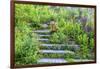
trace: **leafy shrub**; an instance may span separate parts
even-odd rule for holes
[[[15,63],[18,64],[29,64],[36,63],[38,58],[39,58],[37,54],[39,49],[38,47],[39,45],[39,41],[35,40],[37,39],[37,37],[35,33],[32,33],[32,27],[29,26],[28,23],[29,22],[33,20],[31,18],[33,17],[31,15],[33,14],[29,12],[32,12],[32,6],[28,5],[17,5],[16,3],[16,7],[15,10],[16,8],[15,17],[15,41],[16,39],[15,44]]]

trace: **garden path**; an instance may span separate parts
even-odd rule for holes
[[[66,47],[66,45],[64,44],[57,44],[59,43],[55,44],[50,42],[49,39],[52,34],[49,32],[51,32],[48,27],[50,25],[46,24],[42,24],[43,29],[35,30],[34,32],[38,34],[39,38],[36,40],[38,40],[43,44],[39,45],[43,48],[41,49],[40,49],[39,53],[43,54],[43,55],[44,57],[39,59],[37,62],[40,63],[64,63],[69,62],[67,60],[62,57],[53,58],[49,57],[48,58],[44,56],[44,54],[52,54],[50,55],[54,54],[58,54],[62,55],[67,56],[67,54],[71,54],[74,55],[75,53],[75,51],[69,50],[65,50],[64,47]],[[76,50],[79,49],[79,45],[75,44],[71,44],[67,45],[67,47],[70,47]],[[76,62],[83,61],[81,62],[85,61],[89,61],[89,60],[82,60],[78,59],[74,59],[72,60]],[[45,49],[46,46],[47,49]],[[93,60],[90,60],[90,62],[91,61]]]

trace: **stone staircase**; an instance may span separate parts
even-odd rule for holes
[[[69,49],[68,50],[64,49],[67,47],[72,48],[77,50],[78,48],[79,50],[79,45],[75,44],[74,45],[72,44],[67,45],[65,44],[56,44],[50,43],[49,39],[51,35],[50,32],[49,28],[48,30],[48,25],[46,24],[41,25],[43,26],[43,29],[33,31],[38,34],[39,38],[36,40],[38,40],[43,44],[39,45],[43,48],[41,49],[40,49],[39,53],[44,55],[45,54],[50,54],[48,55],[53,54],[58,54],[67,56],[67,54],[69,54],[74,55],[75,53],[75,52]],[[62,57],[54,58],[48,57],[48,58],[44,56],[44,57],[39,59],[37,62],[40,63],[66,63],[69,62]],[[74,59],[75,62],[83,61],[79,59]],[[88,61],[90,60],[86,60],[84,61]]]

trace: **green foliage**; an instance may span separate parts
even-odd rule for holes
[[[88,38],[87,34],[82,34],[78,36],[78,40],[80,45],[80,52],[79,52],[81,56],[81,58],[87,58],[89,53],[88,48]]]
[[[94,46],[94,39],[92,37],[90,40],[90,44],[89,42],[90,46],[89,44],[90,47],[89,47],[92,52],[93,52]]]
[[[31,33],[32,31],[32,29],[28,24],[29,21],[32,21],[31,17],[32,18],[31,14],[32,15],[33,14],[29,12],[32,12],[32,6],[28,5],[16,5],[15,20],[16,25],[15,26],[15,41],[16,39],[15,44],[15,63],[18,64],[29,64],[36,63],[38,58],[39,58],[37,54],[39,49],[38,47],[39,45],[39,41],[35,40],[37,39],[37,37],[35,33]]]
[[[52,54],[41,54],[41,58],[65,58],[66,60],[67,56],[64,56],[68,54],[60,54],[54,53]]]
[[[64,41],[66,38],[65,34],[59,31],[57,32],[52,34],[51,38],[50,39],[51,42],[54,43],[64,43],[66,41]]]
[[[39,42],[36,40],[36,36],[33,32],[33,36],[30,32],[29,29],[29,27],[23,26],[22,25],[23,28],[24,30],[21,29],[21,30],[17,28],[16,27],[15,34],[15,41],[16,39],[15,44],[15,58],[16,64],[29,64],[35,62],[36,62],[36,56],[38,60],[38,54],[37,56],[38,50],[39,50],[37,46],[39,46]],[[25,30],[24,28],[25,27]]]

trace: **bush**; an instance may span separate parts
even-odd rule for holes
[[[25,64],[31,64],[36,63],[38,58],[39,58],[39,55],[37,54],[39,50],[38,45],[39,47],[39,41],[35,40],[37,39],[37,37],[35,33],[32,33],[32,29],[34,29],[27,24],[31,21],[32,21],[32,15],[31,17],[32,13],[31,14],[32,10],[32,7],[34,6],[26,5],[17,5],[16,3],[16,6],[15,10],[16,8],[15,17],[15,63],[19,65],[22,64],[22,65]]]

